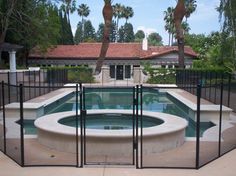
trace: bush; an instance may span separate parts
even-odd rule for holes
[[[77,67],[49,67],[46,69],[50,70],[54,70],[63,69],[67,71],[67,74],[68,82],[75,83],[93,83],[95,79],[94,78],[92,73],[92,69],[88,67],[84,66],[79,66]]]
[[[78,83],[92,83],[94,82],[94,78],[92,74],[92,69],[78,68],[76,69],[69,69],[68,72],[68,80],[69,82]]]
[[[176,71],[175,69],[171,69],[155,68],[151,68],[150,70],[150,67],[148,71],[145,71],[148,73],[149,77],[148,81],[147,82],[147,83],[154,84],[175,84],[176,82]]]

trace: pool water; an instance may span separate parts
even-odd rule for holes
[[[99,116],[97,115],[87,115],[86,118],[86,128],[88,129],[92,129],[111,130],[115,130],[132,129],[133,127],[133,119],[132,115],[120,114],[102,114],[104,115],[99,114]],[[143,122],[143,126],[144,128],[156,126],[162,124],[163,122],[165,122],[160,119],[153,118],[145,116]],[[76,127],[76,121],[75,116],[73,117],[69,117],[59,120],[58,122],[61,124],[73,127]],[[80,119],[78,119],[78,126],[80,126]],[[139,125],[140,127],[140,122]]]
[[[196,127],[195,122],[190,118],[193,116],[193,112],[185,105],[169,95],[169,94],[165,92],[161,92],[156,89],[143,89],[143,110],[166,113],[182,117],[186,119],[189,124],[186,130],[186,137],[196,137]],[[120,109],[129,110],[133,109],[133,88],[113,88],[109,89],[101,88],[97,89],[93,88],[85,88],[85,107],[87,110],[96,109]],[[76,111],[76,99],[74,95],[66,99],[68,100],[63,99],[63,101],[58,101],[50,105],[50,108],[47,109],[46,114],[56,113],[57,112],[72,111]],[[202,135],[205,130],[215,125],[210,122],[202,122],[200,125],[200,134]],[[77,106],[80,107],[80,105]]]

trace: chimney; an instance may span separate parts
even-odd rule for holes
[[[148,49],[148,42],[146,34],[145,37],[142,42],[142,50],[147,51]]]

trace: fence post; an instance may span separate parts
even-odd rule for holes
[[[222,124],[222,110],[223,96],[223,75],[222,73],[221,86],[220,101],[220,110],[219,125],[219,136],[218,151],[218,157],[222,156],[221,155],[221,138]]]
[[[27,100],[31,99],[31,80],[30,79],[31,75],[31,71],[29,71],[28,79],[29,83],[28,82],[29,86],[29,99]]]
[[[79,143],[78,134],[78,84],[76,84],[76,167],[80,166],[79,165],[79,157],[78,154],[79,156],[78,149],[79,151],[78,141]],[[81,114],[80,115],[81,117]]]
[[[133,118],[132,122],[133,130],[133,166],[135,163],[135,156],[134,149],[136,148],[136,144],[135,140],[136,142],[135,137],[135,108],[136,104],[135,93],[135,87],[133,87],[133,117],[131,118]]]
[[[21,166],[24,167],[24,124],[23,109],[23,94],[24,94],[23,90],[23,86],[24,85],[20,84],[20,126],[21,124],[20,128],[20,132],[21,138],[20,136],[21,144]]]
[[[80,96],[79,94],[80,98],[80,145],[81,143],[80,148],[80,163],[81,161],[80,167],[83,167],[83,155],[84,157],[83,152],[84,150],[83,149],[84,143],[83,138],[84,140],[83,133],[83,121],[82,112],[83,104],[82,102],[83,98],[82,89],[82,85],[80,82]]]
[[[41,70],[39,70],[38,74],[39,72],[39,84],[38,82],[39,88],[39,94],[41,97]]]
[[[214,73],[216,74],[215,79],[215,87],[214,98],[214,102],[216,105],[216,96],[217,92],[216,94],[218,81],[217,78],[218,80],[218,72]]]
[[[230,74],[228,74],[228,99],[227,106],[230,107],[230,100],[231,86],[231,81],[232,75]]]
[[[10,72],[8,72],[8,103],[10,104],[11,103],[11,99],[10,88]]]
[[[139,135],[138,130],[138,122],[139,118],[138,109],[139,95],[139,87],[137,84],[136,89],[136,102],[135,100],[136,104],[136,169],[139,169],[139,162],[138,157],[139,159],[138,155],[139,157],[139,152],[138,148],[139,150],[138,144],[138,140],[139,136],[137,135]]]
[[[197,122],[196,126],[197,124],[196,129],[196,169],[200,168],[199,167],[199,161],[200,145],[200,113],[201,97],[201,91],[202,87],[201,84],[198,84],[197,87],[197,115],[196,124]]]
[[[1,91],[2,95],[2,106],[3,110],[2,108],[3,112],[3,134],[4,136],[3,135],[4,139],[4,154],[6,154],[6,128],[5,113],[5,92],[4,88],[5,90],[4,81],[2,81],[2,93]]]
[[[142,94],[143,96],[142,92],[143,94],[143,87],[144,86],[140,85],[140,136],[141,134],[140,142],[141,146],[140,144],[140,168],[144,167],[143,166],[143,99]]]
[[[209,74],[210,83],[208,84],[210,84],[209,93],[209,101],[213,101],[211,99],[211,95],[212,81],[212,72],[209,72],[210,76]]]
[[[18,72],[17,71],[15,72],[16,76],[16,87],[18,84]],[[17,95],[16,99],[17,97],[17,103],[19,101],[18,96],[18,88],[16,88],[16,97]]]

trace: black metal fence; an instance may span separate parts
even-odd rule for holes
[[[187,70],[177,70],[176,75],[176,84],[179,86],[184,87],[188,87],[195,86],[201,83],[203,87],[202,92],[202,97],[207,100],[213,103],[218,104],[219,104],[221,100],[220,98],[221,88],[220,86],[222,82],[223,84],[223,105],[229,107],[235,111],[236,113],[236,79],[235,75],[232,75],[227,73],[212,71]],[[195,95],[196,95],[197,92],[193,89],[189,88],[188,89],[184,89],[187,91]]]
[[[9,85],[5,83],[0,83],[2,107],[0,118],[0,150],[15,161],[22,166],[65,166],[82,167],[85,165],[99,165],[103,164],[120,165],[132,165],[137,168],[184,168],[197,169],[228,152],[236,147],[236,139],[234,134],[236,127],[225,110],[223,104],[225,85],[222,83],[218,85],[220,91],[218,96],[220,97],[219,104],[214,106],[215,110],[213,115],[206,115],[204,105],[213,105],[202,100],[203,90],[207,88],[201,85],[195,86],[169,87],[147,87],[140,85],[133,87],[121,87],[117,88],[105,87],[83,87],[79,85],[65,87],[34,99],[28,100],[23,97],[31,89],[39,88],[38,86]],[[152,127],[145,127],[145,119],[148,115],[149,111],[163,113],[170,117],[173,115],[181,117],[188,121],[188,127],[186,128],[183,140],[176,140],[176,136],[179,137],[184,133],[181,131],[168,134],[167,137],[163,136],[158,138],[153,134]],[[49,129],[44,131],[34,126],[34,120],[42,116],[51,115],[50,119],[66,115],[70,117],[65,123],[75,120],[74,129],[69,133],[66,129],[64,135],[59,136],[49,132],[55,130],[53,125],[45,123],[44,127]],[[111,119],[106,122],[106,116],[100,114],[101,119],[94,122],[105,121],[104,130],[121,130],[113,136],[105,138],[107,147],[102,142],[106,136],[103,132],[96,130],[95,136],[87,124],[93,119],[91,110],[97,111],[100,109],[103,111],[108,110]],[[131,129],[121,129],[117,126],[111,126],[111,121],[117,120],[114,111],[130,111],[128,123]],[[20,92],[16,96],[12,96],[9,104],[8,99],[6,92],[9,86],[12,94],[13,90]],[[198,96],[189,95],[180,101],[180,96],[186,94],[185,90],[190,90]],[[168,129],[162,129],[159,134],[166,134]],[[117,114],[121,117],[122,121],[126,121],[121,112]],[[51,90],[59,88],[53,86]],[[173,122],[175,127],[179,125]],[[211,85],[213,90],[215,86]]]
[[[0,80],[2,84],[7,83],[4,87],[5,95],[5,104],[8,104],[17,101],[19,101],[19,84],[23,84],[25,89],[23,97],[24,101],[26,101],[34,98],[48,93],[63,86],[67,81],[67,70],[60,69],[56,70],[47,70],[42,69],[42,70],[37,71],[33,71],[11,72],[0,72]],[[0,110],[2,106],[2,100],[0,100]]]

